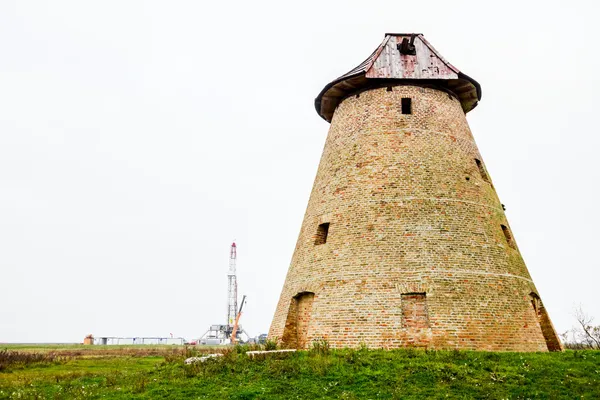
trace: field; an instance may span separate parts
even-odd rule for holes
[[[600,351],[567,351],[563,353],[500,353],[453,351],[395,350],[391,351],[359,349],[330,350],[325,343],[307,351],[259,359],[250,359],[245,353],[251,348],[243,346],[223,348],[187,348],[179,346],[110,346],[48,345],[44,346],[4,345],[0,348],[0,399],[82,399],[87,398],[126,399],[160,398],[167,399],[411,399],[435,398],[548,399],[600,398]],[[184,358],[209,352],[221,352],[224,356],[193,365],[184,365]]]

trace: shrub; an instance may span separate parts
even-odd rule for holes
[[[268,350],[266,351],[273,350],[277,350],[277,346],[278,348],[276,337],[275,340],[273,340],[267,339],[264,343],[264,350]]]
[[[60,357],[53,353],[44,353],[26,352],[12,351],[5,349],[0,351],[0,371],[5,371],[16,368],[23,368],[32,364],[40,365],[57,363],[65,361],[67,357]]]
[[[327,355],[330,353],[330,347],[328,341],[324,339],[320,339],[318,340],[314,340],[312,343],[312,347],[309,351],[314,354]]]

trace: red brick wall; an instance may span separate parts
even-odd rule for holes
[[[408,329],[412,328],[417,329],[430,328],[426,302],[426,294],[424,293],[401,294],[402,323],[402,327]]]
[[[312,313],[312,309],[314,297],[314,294],[310,293],[304,293],[297,298],[297,348],[304,348],[310,345],[310,342],[308,340],[308,330]]]
[[[285,324],[281,339],[286,348],[304,348],[310,345],[308,338],[308,331],[312,313],[312,308],[314,297],[314,293],[305,292],[299,294],[291,299]]]

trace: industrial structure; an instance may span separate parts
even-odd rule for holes
[[[227,318],[228,334],[232,333],[237,314],[237,276],[236,271],[237,251],[237,247],[235,242],[233,242],[230,249],[229,269],[227,274],[228,278],[228,295]]]
[[[235,344],[239,341],[238,336],[238,332],[242,332],[241,327],[241,325],[239,325],[239,321],[241,317],[244,304],[245,304],[246,299],[246,295],[244,295],[242,299],[240,307],[235,320],[230,338],[232,344]]]
[[[466,120],[466,113],[476,107],[481,97],[480,85],[448,62],[419,34],[386,34],[384,40],[366,60],[346,74],[326,85],[315,100],[316,112],[331,124],[295,250],[268,336],[292,348],[305,348],[315,340],[327,340],[332,347],[355,347],[362,344],[375,348],[417,347],[471,349],[499,351],[561,351],[561,344],[520,253],[498,196]]]
[[[83,344],[86,345],[182,345],[186,343],[185,339],[181,337],[173,337],[173,334],[169,337],[127,337],[105,336],[95,337],[91,334],[88,334],[84,339]]]
[[[219,324],[211,325],[196,343],[200,344],[215,345],[232,344],[239,340],[241,334],[248,336],[239,323],[246,296],[244,295],[238,312],[237,290],[238,292],[236,267],[237,257],[237,246],[234,241],[230,246],[229,267],[227,275],[228,279],[227,314],[226,324]]]
[[[95,337],[92,344],[99,345],[184,345],[186,342],[184,338],[180,337]]]
[[[250,339],[249,335],[244,331],[239,323],[247,296],[243,296],[239,309],[238,310],[237,291],[238,291],[236,266],[237,258],[237,246],[234,241],[230,246],[229,261],[229,266],[227,274],[228,282],[227,309],[227,318],[225,324],[219,324],[211,325],[209,328],[199,339],[191,341],[190,344],[221,345],[233,344],[241,342],[241,334],[246,335],[246,340]],[[174,344],[187,344],[184,338],[170,336],[172,337],[122,337],[108,336],[94,337],[91,333],[84,338],[83,343],[87,345],[111,345]]]

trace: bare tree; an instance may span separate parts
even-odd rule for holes
[[[596,349],[600,349],[600,325],[593,326],[594,318],[586,314],[583,310],[581,306],[575,309],[574,315],[579,325],[572,330],[573,336],[577,344],[582,344],[589,348]]]

